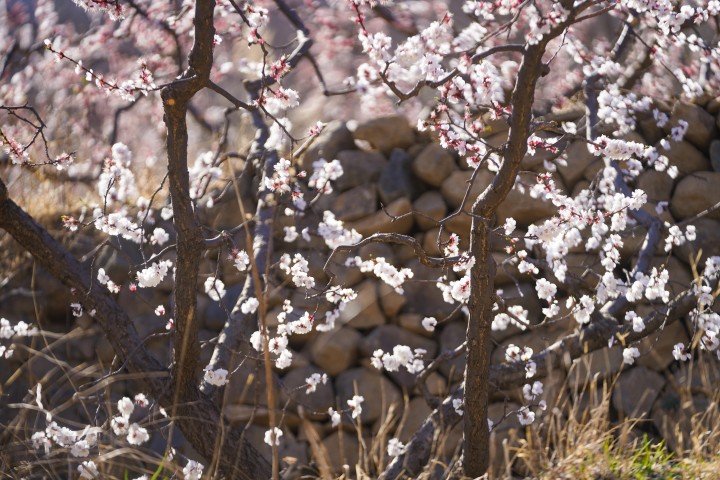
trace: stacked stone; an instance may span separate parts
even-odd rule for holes
[[[330,426],[327,408],[343,409],[356,392],[365,397],[360,421],[366,446],[375,435],[407,441],[431,411],[408,372],[381,373],[370,365],[371,354],[378,348],[388,351],[399,344],[427,350],[427,361],[465,341],[465,316],[445,301],[433,282],[441,274],[420,264],[409,248],[372,243],[356,252],[363,259],[382,257],[395,266],[413,269],[414,276],[401,295],[371,275],[337,266],[335,284],[356,289],[359,295],[343,310],[336,330],[291,337],[294,361],[288,370],[278,371],[284,433],[281,457],[295,457],[300,465],[310,462],[310,445],[318,439],[327,451],[331,469],[341,471],[343,464],[355,465],[358,453],[358,437],[354,426],[344,419],[339,427]],[[299,161],[299,167],[310,172],[317,159],[339,159],[345,173],[334,185],[335,192],[318,200],[317,210],[330,209],[351,228],[366,236],[380,231],[413,235],[430,255],[439,255],[438,242],[455,232],[467,243],[471,218],[464,212],[446,224],[442,236],[437,221],[460,208],[473,170],[434,141],[430,135],[416,132],[403,117],[392,115],[355,125],[333,121]],[[646,415],[671,448],[683,446],[670,418],[687,418],[711,402],[712,382],[720,380],[719,364],[710,362],[703,376],[672,359],[673,344],[687,344],[694,328],[690,320],[672,322],[637,346],[642,354],[631,368],[623,366],[621,345],[605,348],[550,374],[545,380],[544,397],[551,409],[559,393],[564,392],[579,402],[588,401],[578,393],[586,383],[620,374],[612,392],[612,407],[619,417]],[[720,97],[695,104],[679,102],[666,112],[672,117],[661,131],[650,115],[626,138],[656,146],[680,172],[676,179],[655,171],[643,171],[636,184],[648,194],[650,210],[668,202],[662,217],[670,222],[684,221],[720,202]],[[245,432],[260,446],[268,423],[264,378],[254,352],[240,352],[227,395],[226,417],[240,424],[253,423]],[[690,258],[702,251],[701,260],[720,253],[720,209],[691,222],[697,229],[697,241],[675,248],[672,256],[657,256],[654,263],[667,265],[675,293],[692,281]],[[499,267],[496,282],[507,305],[523,305],[531,322],[539,323],[543,318],[532,278],[518,274],[500,238],[492,242],[493,256]],[[560,312],[560,319],[526,333],[515,327],[493,332],[493,361],[503,362],[507,345],[526,345],[538,352],[579,327],[573,318]],[[567,166],[560,166],[552,177],[560,190],[571,194],[589,186],[604,163],[577,140],[566,148]],[[512,216],[521,231],[555,214],[554,206],[516,187],[497,211],[497,226]],[[164,321],[152,313],[156,305],[169,305],[169,288],[120,294],[120,303],[129,311],[142,335],[164,330]],[[310,262],[311,273],[321,285],[329,280],[323,269],[329,249],[316,239],[284,245],[281,218],[276,228],[275,248],[301,252]],[[197,297],[202,341],[214,338],[227,319],[227,311],[201,293]],[[271,293],[268,320],[272,327],[284,299],[290,299],[298,311],[304,307],[321,319],[325,308],[299,291],[283,287]],[[464,358],[454,358],[428,377],[429,393],[443,396],[461,381],[464,368]],[[581,278],[591,292],[597,280],[588,271],[603,272],[596,255],[577,248],[567,256],[569,273]],[[113,361],[111,346],[101,335],[85,335],[72,352],[80,360]],[[41,273],[37,285],[46,290],[41,305],[51,317],[67,310],[67,295]],[[520,388],[509,392],[493,392],[490,413],[495,423],[524,403]],[[503,462],[502,440],[517,442],[524,432],[513,414],[493,430],[497,466]],[[520,181],[532,185],[551,154],[542,152],[524,159]],[[623,264],[632,265],[646,234],[640,226],[624,238]],[[242,277],[224,265],[221,276],[229,288],[224,304],[229,310],[240,293]],[[127,276],[132,259],[118,255],[96,261],[112,267],[111,277],[118,282]],[[665,150],[658,144],[682,118],[690,123],[684,140]],[[493,179],[493,173],[481,166],[466,204],[466,208]],[[485,134],[488,144],[499,145],[507,138],[507,124],[495,121]],[[305,379],[314,373],[328,374],[331,381],[306,395]],[[442,454],[452,455],[461,437],[461,427],[454,428],[442,444]],[[238,213],[226,209],[215,221],[217,226],[238,224]],[[160,358],[169,358],[168,343],[159,338],[148,344]],[[428,315],[443,321],[434,333],[426,331],[420,322]],[[548,118],[572,122],[583,112],[567,111]],[[653,306],[640,304],[637,314],[649,313]],[[392,422],[402,416],[404,420],[399,431]],[[18,303],[34,313],[32,302]],[[208,361],[212,344],[202,350]],[[305,220],[309,225],[318,219],[311,214]],[[81,328],[96,328],[88,321]]]
[[[310,364],[284,375],[292,387],[304,384],[304,378],[317,371],[328,373],[335,381],[312,399],[311,408],[342,407],[357,391],[366,397],[362,418],[364,435],[371,436],[383,430],[390,404],[408,394],[406,426],[396,435],[405,442],[430,411],[409,373],[379,373],[368,364],[376,347],[387,351],[397,344],[426,349],[430,359],[463,343],[465,332],[465,318],[444,301],[432,281],[440,274],[419,264],[408,248],[376,244],[357,251],[363,259],[382,256],[395,265],[410,268],[416,273],[401,296],[375,278],[345,272],[342,285],[357,288],[359,297],[344,310],[340,328],[332,332],[312,335],[298,352]],[[460,208],[473,170],[426,135],[413,131],[403,117],[387,117],[349,126],[338,122],[331,124],[312,149],[301,160],[300,168],[310,170],[314,160],[337,158],[346,173],[335,186],[335,192],[318,203],[365,236],[381,231],[413,235],[431,255],[439,255],[438,240],[445,241],[449,233],[457,233],[467,242],[471,218],[463,212],[445,225],[442,236],[437,221]],[[687,320],[671,323],[638,345],[642,355],[631,368],[623,364],[622,346],[602,349],[546,377],[543,397],[552,408],[559,393],[569,394],[578,402],[587,401],[578,394],[587,383],[620,374],[612,393],[612,408],[619,417],[649,416],[657,433],[666,438],[672,448],[679,446],[673,423],[667,421],[677,407],[685,417],[710,402],[708,396],[698,395],[701,382],[698,377],[689,385],[687,365],[674,362],[671,349],[678,342],[688,343],[694,327]],[[638,130],[625,138],[656,146],[681,173],[674,180],[664,173],[645,171],[635,185],[647,192],[652,210],[661,202],[668,202],[662,217],[671,222],[684,221],[720,201],[720,193],[712,187],[720,178],[720,164],[716,118],[720,105],[716,99],[703,104],[678,103],[669,112],[671,119],[661,132],[650,118],[642,121]],[[665,264],[670,272],[673,294],[691,282],[690,255],[702,249],[703,257],[720,254],[720,211],[693,222],[697,229],[697,241],[675,249],[673,256],[657,256],[655,265]],[[540,322],[543,304],[537,297],[532,279],[517,272],[504,249],[504,242],[493,241],[493,255],[499,266],[496,284],[508,305],[522,305],[531,321]],[[495,362],[503,362],[507,345],[528,345],[538,352],[579,327],[573,317],[560,313],[558,321],[526,333],[515,327],[493,333]],[[602,166],[602,159],[589,153],[584,143],[577,141],[567,147],[567,164],[552,175],[559,190],[572,193],[588,186]],[[515,188],[497,211],[496,225],[512,217],[522,230],[555,214],[555,206]],[[340,435],[348,463],[356,458],[357,444],[355,429],[333,428],[326,421],[313,426],[327,436],[323,441],[328,451],[337,452]],[[465,361],[457,357],[431,375],[428,383],[432,394],[447,392],[461,380]],[[597,281],[584,273],[589,269],[602,272],[596,256],[579,248],[568,256],[569,272],[581,278],[591,290]],[[494,392],[490,417],[496,422],[525,402],[519,389],[509,392]],[[516,441],[524,435],[513,415],[494,430],[496,465],[503,462],[502,440]],[[524,158],[520,181],[531,186],[551,155],[543,152]],[[686,138],[664,151],[658,143],[681,118],[690,122]],[[623,262],[632,266],[646,233],[638,229],[624,239]],[[493,179],[493,173],[484,168],[477,175],[465,209]],[[489,144],[500,145],[507,137],[507,126],[497,121],[486,135]],[[426,331],[420,323],[426,315],[446,320],[433,334]],[[456,426],[444,444],[445,454],[452,454],[462,434]],[[573,112],[564,112],[554,118],[574,121]],[[652,305],[640,305],[638,315],[650,313]],[[707,380],[720,379],[720,369],[714,368]],[[301,394],[298,403],[309,403]],[[689,395],[693,402],[680,401]]]

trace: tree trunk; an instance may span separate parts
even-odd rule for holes
[[[489,430],[487,426],[488,400],[490,384],[491,327],[496,265],[490,253],[489,242],[490,228],[488,220],[474,217],[472,221],[471,240],[471,254],[476,259],[471,271],[471,295],[469,301],[469,316],[466,337],[467,343],[464,411],[465,409],[463,467],[467,476],[478,477],[485,473],[489,464]]]

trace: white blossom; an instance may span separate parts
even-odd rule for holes
[[[635,347],[623,348],[623,360],[625,364],[629,365],[633,365],[635,361],[640,355],[639,349]]]
[[[293,242],[297,239],[299,235],[295,226],[285,226],[287,227],[283,227],[285,233],[284,240],[284,241],[289,243]]]
[[[273,445],[278,446],[280,445],[280,437],[284,435],[281,429],[277,427],[275,427],[272,429],[265,431],[264,442],[272,447]]]
[[[306,393],[307,394],[313,393],[317,390],[317,386],[321,383],[326,384],[328,380],[327,374],[313,373],[311,376],[305,379],[307,384]]]
[[[123,398],[119,400],[117,405],[118,407],[118,412],[125,417],[130,417],[134,410],[134,404],[131,399],[127,397],[123,397]]]
[[[209,276],[206,280],[204,284],[204,289],[206,294],[214,301],[218,301],[226,295],[226,291],[224,283],[218,279],[214,276]]]
[[[109,276],[106,274],[105,269],[99,267],[97,277],[98,282],[104,285],[108,283],[110,280]]]
[[[138,286],[142,288],[152,288],[158,286],[167,274],[168,270],[172,265],[172,262],[168,260],[164,260],[154,264],[138,272],[137,274]]]
[[[39,450],[42,448],[44,451],[45,455],[49,455],[52,444],[51,440],[47,436],[45,432],[37,432],[32,435],[31,439],[34,449]]]
[[[354,395],[352,399],[346,401],[348,405],[352,410],[351,415],[353,419],[355,419],[362,414],[362,404],[365,400],[364,397],[358,395]]]
[[[532,424],[535,419],[535,414],[528,406],[524,406],[518,411],[517,415],[518,419],[521,424],[526,426]]]
[[[625,314],[625,321],[631,321],[632,325],[633,331],[637,332],[641,332],[645,329],[645,325],[642,317],[637,315],[634,311],[630,311]]]
[[[341,421],[341,417],[339,413],[332,408],[328,408],[328,414],[330,418],[331,422],[333,428],[338,426],[339,425]]]
[[[241,304],[241,312],[245,314],[254,314],[257,310],[260,304],[257,298],[253,297],[249,297],[246,301]]]
[[[504,234],[508,236],[512,234],[516,227],[516,221],[512,217],[508,217],[505,222],[503,227],[504,229]]]
[[[455,411],[458,415],[462,416],[464,412],[463,411],[462,406],[463,408],[463,400],[458,398],[456,398],[452,400],[452,404]]]
[[[89,454],[89,446],[87,441],[83,440],[79,440],[72,445],[70,452],[72,456],[77,457],[87,457]]]
[[[223,386],[228,383],[228,371],[221,368],[214,370],[208,365],[204,370],[204,381],[210,385],[219,386]]]
[[[162,227],[155,228],[151,237],[150,238],[151,243],[155,245],[162,246],[169,241],[170,236]]]
[[[81,463],[77,468],[79,474],[81,479],[85,479],[89,480],[99,478],[99,472],[96,465],[93,461],[89,460]]]
[[[425,330],[429,332],[433,332],[434,331],[436,326],[437,326],[437,320],[433,317],[425,317],[422,321],[422,325]]]
[[[393,458],[403,454],[405,451],[405,446],[400,440],[396,438],[391,438],[388,443],[387,450],[388,455]]]
[[[136,423],[132,423],[128,428],[127,435],[127,439],[130,444],[135,445],[141,445],[149,440],[149,435],[146,429],[141,427]]]
[[[125,416],[122,415],[111,418],[111,427],[114,433],[119,436],[127,433],[129,425],[129,419]]]
[[[246,251],[242,250],[235,250],[231,256],[232,260],[234,261],[234,265],[239,271],[243,272],[247,271],[251,263],[250,258]]]
[[[539,298],[552,302],[552,300],[557,293],[557,289],[556,285],[550,282],[543,278],[540,278],[537,282],[535,287]]]
[[[183,468],[183,472],[184,480],[201,480],[203,470],[204,466],[198,462],[193,460],[189,460],[185,467]]]
[[[526,400],[530,401],[543,393],[543,385],[541,381],[536,381],[531,385],[526,383],[523,388],[523,394]]]
[[[676,343],[673,348],[673,357],[678,361],[686,361],[690,360],[691,354],[686,351],[686,346],[682,343]]]

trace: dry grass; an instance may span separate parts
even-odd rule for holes
[[[610,383],[589,382],[581,394],[569,395],[565,389],[552,410],[533,427],[525,430],[525,440],[519,437],[500,446],[507,465],[492,471],[488,478],[528,478],[542,480],[567,479],[720,479],[720,429],[716,428],[718,422],[720,393],[716,388],[707,408],[689,417],[690,425],[676,425],[676,434],[685,448],[681,451],[673,451],[649,434],[648,422],[636,419],[612,422],[610,403]],[[124,383],[135,381],[128,374],[109,377],[89,392],[86,387],[101,378],[104,370],[97,365],[82,363],[75,365],[55,355],[53,350],[74,339],[80,332],[46,336],[47,343],[36,341],[36,345],[18,348],[18,354],[26,360],[48,362],[43,379],[33,378],[27,362],[4,382],[3,393],[10,393],[13,383],[41,381],[44,385],[52,385],[45,394],[56,401],[53,413],[58,421],[67,416],[66,424],[72,428],[82,428],[78,421],[84,418],[88,423],[109,417],[113,408],[110,399],[125,391]],[[380,425],[372,435],[362,434],[365,427],[356,429],[359,445],[357,462],[334,474],[331,467],[338,464],[322,446],[321,435],[310,422],[303,423],[313,459],[310,465],[297,465],[290,457],[282,464],[297,474],[294,478],[365,479],[377,478],[389,462],[386,445],[404,425],[402,410],[396,406],[388,409]],[[1,478],[37,477],[66,478],[75,474],[78,459],[71,458],[67,449],[55,449],[48,457],[27,447],[32,433],[43,428],[43,413],[37,411],[30,395],[23,404],[14,405],[15,419],[3,428],[13,436],[3,449]],[[131,446],[107,438],[93,458],[102,471],[102,478],[113,479],[135,478],[141,474],[152,475],[159,471],[158,478],[167,478],[179,473],[185,462],[174,463],[162,454],[169,443],[165,437],[151,449]],[[455,473],[459,452],[446,443],[457,433],[439,432],[434,442],[430,465],[417,479],[462,478]],[[144,425],[167,432],[168,420],[151,417],[145,418]],[[69,394],[80,385],[84,385],[81,394]],[[701,363],[690,367],[704,372]]]
[[[652,428],[648,419],[627,419],[617,422],[612,422],[610,404],[611,396],[610,383],[589,383],[581,395],[591,400],[587,406],[567,395],[546,418],[544,428],[528,430],[528,439],[520,441],[520,447],[510,452],[518,470],[525,474],[520,477],[546,480],[563,479],[613,480],[628,479],[720,479],[720,424],[717,419],[719,414],[720,391],[715,390],[707,409],[684,418],[680,416],[673,428],[675,436],[684,447],[672,452],[665,442],[648,433]]]

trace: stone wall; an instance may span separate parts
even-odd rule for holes
[[[374,349],[390,350],[397,344],[426,349],[428,360],[463,343],[466,317],[444,300],[434,281],[439,273],[421,265],[409,248],[373,243],[356,252],[364,259],[383,256],[394,265],[413,269],[414,275],[401,296],[371,275],[335,266],[336,284],[355,287],[359,296],[343,310],[337,330],[293,336],[290,345],[295,353],[292,367],[280,372],[284,435],[281,457],[296,457],[299,464],[307,464],[311,456],[308,439],[319,436],[336,471],[357,460],[358,440],[354,427],[345,421],[338,430],[329,424],[327,408],[343,408],[356,391],[365,397],[361,419],[366,443],[375,435],[407,441],[430,411],[410,373],[380,373],[369,364]],[[317,202],[318,211],[329,209],[362,235],[390,231],[414,236],[432,256],[439,254],[437,221],[460,206],[472,170],[424,134],[416,132],[403,117],[386,117],[355,125],[333,122],[300,160],[300,167],[309,171],[317,158],[338,159],[346,174],[334,184],[335,191]],[[642,354],[633,367],[624,366],[620,345],[598,351],[548,376],[543,397],[552,409],[559,393],[584,402],[576,391],[588,382],[606,378],[616,379],[612,393],[612,418],[647,415],[651,422],[642,425],[652,434],[665,437],[672,449],[681,442],[670,419],[687,418],[712,402],[712,382],[720,380],[719,364],[710,357],[700,370],[673,360],[672,349],[677,342],[688,343],[695,329],[686,319],[669,324],[637,346]],[[664,153],[681,172],[675,180],[660,172],[645,171],[636,182],[648,194],[651,211],[664,206],[663,219],[681,222],[720,202],[720,98],[697,104],[677,103],[669,112],[671,120],[662,132],[649,117],[627,138],[651,145],[657,144],[679,118],[690,122],[686,138]],[[255,352],[241,352],[227,392],[226,416],[240,425],[253,420],[246,433],[261,446],[268,419],[262,373]],[[702,257],[720,254],[720,209],[692,223],[697,227],[697,241],[677,247],[671,256],[657,256],[656,264],[667,264],[675,291],[691,281],[690,256],[702,250]],[[497,287],[508,305],[522,305],[533,324],[543,319],[532,278],[518,273],[500,238],[493,242],[493,255],[498,265]],[[493,360],[502,362],[508,344],[527,345],[538,351],[579,327],[571,315],[526,332],[514,326],[493,333]],[[120,291],[119,301],[135,321],[141,336],[164,331],[165,320],[152,313],[157,305],[170,305],[168,285],[156,290]],[[229,262],[221,262],[221,277],[229,289],[223,307],[198,294],[201,339],[209,341],[217,335],[240,292],[242,278]],[[590,185],[603,162],[578,141],[567,147],[567,164],[552,175],[559,188],[572,193]],[[497,225],[512,216],[521,230],[554,214],[554,206],[515,188],[498,210]],[[89,319],[84,317],[75,324],[77,337],[65,353],[71,360],[112,362],[114,352]],[[67,293],[40,271],[37,278],[41,315],[73,323],[67,311]],[[329,249],[315,239],[283,245],[282,219],[276,228],[275,247],[301,251],[310,261],[311,273],[321,285],[329,279],[322,269]],[[271,293],[269,321],[272,326],[284,300],[290,298],[297,310],[315,311],[320,319],[324,306],[285,285]],[[460,381],[464,369],[463,358],[453,358],[426,379],[430,394],[443,395]],[[571,272],[591,290],[597,281],[590,271],[602,271],[596,256],[578,248],[567,256]],[[127,278],[136,259],[104,249],[98,259],[117,283]],[[493,422],[523,404],[521,389],[494,393],[490,409]],[[524,431],[513,414],[493,431],[496,446],[504,439],[521,437]],[[645,236],[639,228],[624,238],[623,265],[630,267]],[[520,181],[531,185],[549,155],[526,156]],[[213,222],[218,228],[235,225],[241,220],[231,202],[221,207]],[[17,297],[17,303],[2,315],[35,318],[32,299]],[[452,231],[466,240],[471,218],[463,213],[449,222],[442,240]],[[311,373],[327,373],[332,380],[306,396],[304,385]],[[507,126],[497,121],[487,133],[487,142],[496,146],[505,140]],[[450,457],[462,436],[460,426],[450,432],[441,450]],[[166,338],[158,337],[148,342],[156,354],[167,360],[170,348]],[[494,174],[484,169],[477,177],[470,200],[491,182]],[[428,315],[441,321],[435,332],[427,332],[420,322]],[[569,111],[556,114],[557,119],[574,120],[581,112]],[[209,254],[206,274],[215,270],[210,261],[227,252],[216,251]],[[209,360],[212,344],[203,347],[204,361]],[[650,304],[638,306],[638,315],[653,308]],[[403,416],[402,430],[395,431],[397,421]],[[310,224],[318,218],[310,215],[304,220]],[[497,447],[498,461],[502,462],[502,449]]]

